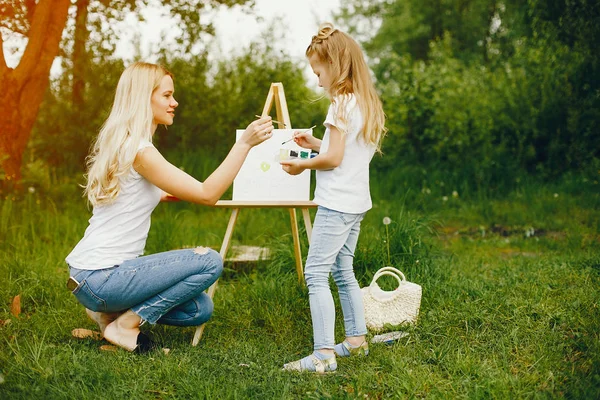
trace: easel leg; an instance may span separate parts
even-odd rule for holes
[[[307,235],[309,245],[310,245],[312,233],[312,226],[309,211],[306,207],[301,209],[302,210],[303,218]]]
[[[298,276],[299,283],[303,284],[304,281],[303,276],[303,271],[302,258],[297,220],[296,211],[293,207],[289,209],[294,246],[294,250],[296,261],[296,268]]]
[[[239,208],[234,208],[232,211],[220,251],[220,254],[224,262],[227,252],[230,246],[232,234],[236,223],[239,212]],[[206,323],[196,328],[196,330],[192,342],[192,346],[196,346],[198,343],[203,333]],[[217,287],[218,281],[217,279],[209,288],[207,293],[212,300]]]

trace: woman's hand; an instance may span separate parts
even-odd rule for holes
[[[319,151],[321,144],[321,140],[316,138],[307,131],[295,131],[293,137],[294,141],[299,147],[307,148],[312,150]]]
[[[285,160],[280,162],[282,169],[286,172],[291,175],[297,175],[303,172],[306,168],[302,165],[302,161],[304,160],[293,159],[291,160]]]
[[[250,123],[240,138],[238,142],[250,145],[248,146],[253,147],[259,144],[268,139],[272,136],[273,126],[272,119],[269,115],[261,118]]]

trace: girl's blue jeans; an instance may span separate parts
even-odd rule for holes
[[[315,219],[305,270],[305,278],[309,292],[309,300],[312,319],[314,339],[314,349],[333,349],[335,344],[334,332],[335,318],[335,308],[328,277],[332,275],[338,289],[344,320],[345,333],[347,337],[365,335],[367,331],[365,320],[362,294],[353,270],[353,260],[360,230],[360,224],[365,214],[350,214],[331,210],[319,205]]]
[[[216,251],[206,248],[169,251],[136,258],[110,268],[98,270],[86,270],[70,268],[71,276],[80,283],[73,292],[78,301],[90,310],[101,312],[118,312],[130,309],[144,320],[152,324],[158,323],[181,326],[195,326],[203,324],[211,317],[213,310],[212,300],[204,291],[218,279],[223,269],[223,261]]]

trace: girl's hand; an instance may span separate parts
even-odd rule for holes
[[[310,149],[318,151],[320,148],[321,141],[306,131],[296,131],[293,136],[294,142],[301,147]]]
[[[301,164],[301,160],[294,159],[290,160],[285,160],[280,162],[282,169],[286,172],[291,175],[297,175],[303,172],[306,168],[304,168]]]
[[[268,139],[272,136],[273,126],[272,119],[270,116],[266,116],[252,122],[248,126],[240,138],[239,142],[247,144],[251,147],[253,147],[263,142]]]

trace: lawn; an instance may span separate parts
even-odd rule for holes
[[[64,284],[69,274],[63,260],[83,233],[90,214],[74,187],[71,195],[55,196],[38,191],[0,201],[0,398],[21,399],[154,398],[311,398],[568,398],[583,399],[600,398],[600,190],[596,182],[573,178],[556,184],[522,185],[502,194],[460,193],[458,189],[413,188],[404,196],[375,196],[374,207],[364,220],[354,265],[361,285],[367,285],[378,268],[391,264],[403,271],[409,280],[423,286],[423,296],[418,324],[405,328],[410,334],[392,345],[372,344],[369,357],[356,359],[338,359],[338,372],[323,376],[280,371],[283,363],[307,354],[312,348],[312,333],[306,288],[297,283],[287,210],[244,210],[239,217],[233,243],[270,247],[271,259],[249,264],[228,263],[215,297],[215,312],[198,347],[189,345],[195,329],[158,326],[148,328],[170,352],[157,351],[143,356],[99,349],[107,342],[71,337],[72,328],[95,328]],[[227,223],[228,211],[184,204],[163,204],[156,210],[146,251],[153,252],[201,244],[218,248]],[[22,308],[16,317],[10,305],[18,294]],[[336,326],[337,339],[343,339],[342,321],[338,311]],[[381,220],[386,216],[393,221],[386,229]],[[392,280],[380,282],[387,288],[393,288]]]

